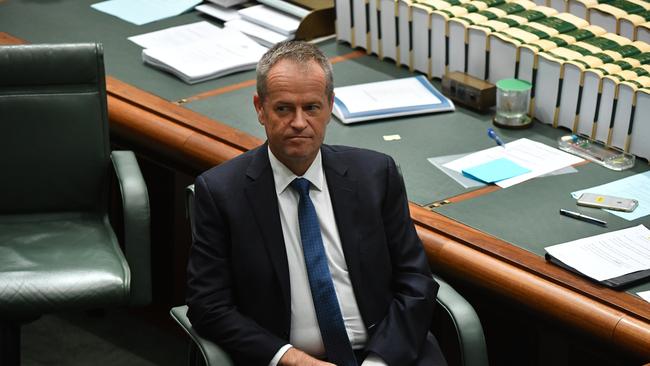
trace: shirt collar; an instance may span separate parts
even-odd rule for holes
[[[273,174],[275,184],[276,194],[281,195],[279,194],[283,193],[293,180],[298,177],[280,161],[276,158],[268,146],[268,151],[269,159]],[[322,191],[323,187],[323,180],[324,176],[322,164],[322,158],[320,150],[319,150],[313,162],[302,177],[310,181],[310,182],[317,190]]]

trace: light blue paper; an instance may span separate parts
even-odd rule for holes
[[[610,210],[605,210],[626,220],[630,221],[650,214],[650,171],[649,171],[598,186],[570,193],[576,200],[583,193],[588,192],[619,197],[636,199],[639,203],[638,207],[632,212],[625,212]]]
[[[487,183],[492,183],[518,176],[530,172],[530,170],[519,165],[506,158],[501,158],[463,170],[463,174]]]
[[[481,187],[486,185],[486,184],[475,179],[464,176],[463,174],[444,167],[444,164],[461,158],[471,153],[461,153],[463,154],[458,154],[434,157],[426,158],[429,162],[441,171],[461,185],[465,188]],[[578,171],[574,166],[568,166],[543,175],[540,177],[577,173]]]
[[[137,25],[140,25],[181,14],[193,8],[203,0],[110,0],[90,5],[95,9],[109,14]]]

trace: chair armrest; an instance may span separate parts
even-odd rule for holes
[[[190,337],[193,342],[191,347],[196,347],[200,352],[205,366],[234,366],[233,363],[225,352],[218,346],[214,343],[199,336],[194,330],[189,320],[186,315],[188,307],[185,305],[171,308],[170,313],[172,317],[183,329]],[[190,352],[190,365],[201,364],[195,360],[193,362],[192,349]]]
[[[150,217],[148,193],[146,185],[133,152],[129,151],[112,151],[111,158],[119,184],[122,197],[124,224],[124,239],[125,255],[131,271],[130,301],[131,305],[148,305],[151,301],[151,261],[150,238]]]
[[[482,326],[476,313],[471,304],[442,279],[434,275],[433,277],[440,286],[437,295],[437,302],[442,309],[447,313],[456,329],[460,351],[461,364],[465,366],[488,366],[488,360],[487,349]]]

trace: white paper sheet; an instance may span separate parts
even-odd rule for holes
[[[219,28],[207,22],[200,22],[135,36],[128,39],[146,48],[143,52],[143,61],[175,74],[188,83],[195,83],[243,70],[253,69],[267,49],[237,30],[228,28]]]
[[[368,83],[336,88],[335,93],[337,98],[343,102],[350,113],[354,113],[397,108],[408,106],[428,105],[441,103],[441,101],[434,95],[420,82],[415,78],[404,78],[378,82]]]
[[[300,19],[291,15],[287,14],[264,5],[256,5],[239,10],[240,16],[245,19],[277,32],[287,35],[294,35],[300,24]]]
[[[206,21],[199,22],[168,28],[161,30],[129,37],[128,39],[133,42],[144,48],[155,48],[162,47],[167,48],[183,46],[190,43],[199,42],[206,39],[219,39],[215,37],[223,36],[220,28]]]
[[[252,23],[244,19],[239,18],[228,21],[224,24],[226,28],[230,28],[235,29],[245,34],[254,39],[259,43],[266,47],[270,47],[282,41],[293,39],[293,36],[288,36],[263,27],[254,23]]]
[[[495,183],[502,188],[506,188],[525,181],[583,161],[583,159],[555,148],[524,138],[507,143],[504,147],[498,146],[467,155],[464,157],[445,164],[444,167],[448,168],[460,173],[464,169],[480,165],[490,161],[502,158],[506,158],[525,168],[529,169],[531,172]]]
[[[641,291],[643,292],[638,292],[637,295],[638,295],[645,300],[649,302],[650,302],[650,291]]]
[[[650,231],[643,224],[634,227],[598,235],[548,247],[544,249],[554,257],[571,267],[584,274],[599,281],[616,277],[642,270],[650,269]]]
[[[468,154],[456,154],[454,155],[443,156],[437,157],[432,157],[427,159],[429,162],[448,176],[453,179],[459,184],[465,188],[480,187],[485,186],[486,184],[474,179],[464,176],[463,174],[451,169],[445,167],[444,165],[449,162],[456,160],[463,157]]]
[[[208,0],[212,3],[224,8],[229,8],[238,5],[246,3],[248,0]]]
[[[227,21],[240,18],[240,16],[237,10],[224,7],[214,4],[202,4],[195,7],[196,10],[203,13],[226,22]]]

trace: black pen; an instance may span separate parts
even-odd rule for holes
[[[562,215],[566,216],[583,221],[588,222],[602,226],[606,226],[607,222],[603,220],[602,220],[589,216],[576,212],[571,211],[564,209],[560,209],[559,212]]]

